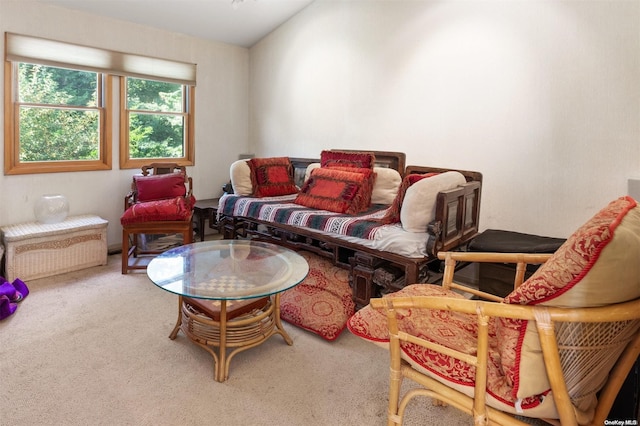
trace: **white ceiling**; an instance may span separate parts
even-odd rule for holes
[[[301,10],[310,4],[314,0],[235,0],[165,0],[40,0],[41,2],[145,25],[206,39],[213,40],[246,47],[250,47]]]

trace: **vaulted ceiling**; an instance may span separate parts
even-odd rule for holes
[[[45,3],[158,28],[206,39],[247,47],[251,46],[315,0],[107,0],[38,0]]]

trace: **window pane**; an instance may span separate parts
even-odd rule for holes
[[[21,162],[50,161],[92,160],[99,159],[100,137],[100,120],[98,111],[65,109],[39,108],[20,106],[19,129],[20,134],[19,143],[19,157]]]
[[[161,160],[166,159],[186,165],[193,165],[193,133],[193,112],[194,106],[193,87],[178,83],[127,77],[122,77],[122,82],[120,102],[121,122],[127,124],[121,131],[120,160],[120,168],[137,168],[155,159]]]
[[[22,103],[59,105],[97,107],[97,97],[98,77],[97,73],[59,68],[33,64],[19,63],[18,101]]]
[[[183,97],[182,85],[173,83],[164,82],[131,78],[127,78],[127,101],[128,109],[165,112],[183,112]]]
[[[130,158],[134,159],[153,158],[180,158],[185,156],[184,141],[184,119],[182,115],[148,114],[140,113],[129,113],[129,128]]]

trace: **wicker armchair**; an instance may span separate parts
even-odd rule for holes
[[[474,424],[525,425],[524,417],[537,418],[556,425],[602,425],[626,377],[640,354],[640,217],[640,208],[632,198],[624,197],[611,203],[571,236],[553,255],[443,252],[438,256],[446,262],[442,286],[416,284],[371,302],[349,320],[349,328],[354,334],[389,348],[390,354],[389,425],[401,424],[408,402],[418,395],[428,396],[473,415]],[[453,278],[457,262],[500,262],[517,264],[514,291],[503,299],[457,284]],[[543,263],[536,273],[523,283],[524,271],[528,263]],[[421,385],[400,395],[400,386],[405,377]]]
[[[153,235],[176,234],[181,235],[183,244],[189,244],[193,242],[193,228],[192,219],[195,200],[192,194],[192,178],[187,175],[185,168],[174,163],[154,163],[142,167],[142,173],[133,177],[131,189],[124,199],[124,213],[121,218],[121,224],[123,229],[122,246],[122,274],[126,274],[132,270],[145,270],[150,259],[162,252],[162,248],[151,249],[141,244],[141,235]]]

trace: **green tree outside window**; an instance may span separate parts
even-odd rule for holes
[[[20,63],[18,68],[19,156],[21,162],[65,161],[82,160],[97,160],[100,155],[100,112],[98,106],[99,73],[51,67],[43,65]]]
[[[128,77],[126,80],[127,98],[126,106],[129,113],[129,154],[131,159],[158,158],[180,158],[185,156],[185,117],[184,86],[180,84],[149,80]]]

